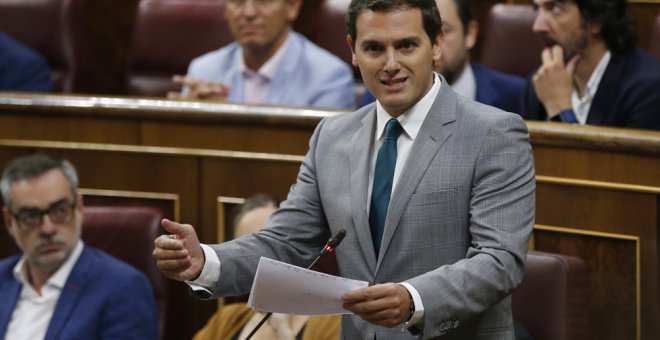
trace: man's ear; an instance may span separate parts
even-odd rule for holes
[[[444,41],[445,35],[444,31],[440,30],[437,35],[432,47],[433,60],[436,61],[440,60],[441,54],[441,47]]]
[[[9,235],[13,237],[12,222],[11,216],[7,208],[5,207],[4,206],[2,210],[3,214],[3,218],[5,226]]]
[[[602,22],[593,22],[587,21],[587,27],[588,31],[591,35],[592,36],[600,36],[602,32],[603,24]]]
[[[352,55],[352,64],[354,67],[358,67],[357,60],[355,52],[353,45],[353,41],[351,36],[347,34],[346,41],[351,51]]]
[[[466,28],[465,37],[465,43],[467,50],[471,50],[475,45],[477,40],[479,29],[479,25],[477,21],[475,20],[471,20],[468,24]]]
[[[302,3],[302,0],[286,0],[287,4],[286,3],[287,9],[287,17],[290,23],[293,24],[293,23],[297,18],[299,14]]]
[[[82,194],[78,194],[76,205],[76,208],[80,210],[81,211],[83,210],[84,204],[83,196]]]

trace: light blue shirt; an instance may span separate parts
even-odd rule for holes
[[[290,41],[279,63],[278,68],[271,80],[268,92],[263,100],[263,104],[282,106],[309,106],[340,109],[352,109],[355,105],[355,88],[352,70],[350,66],[329,52],[319,47],[298,33],[292,31],[289,37]],[[187,75],[194,78],[214,82],[223,83],[229,86],[229,92],[228,101],[235,103],[246,103],[244,79],[240,65],[236,62],[237,58],[241,58],[242,48],[238,42],[234,42],[224,47],[208,53],[194,59],[190,64]]]

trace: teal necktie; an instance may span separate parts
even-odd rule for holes
[[[374,173],[371,200],[371,205],[369,213],[369,221],[372,238],[376,256],[378,256],[383,235],[384,226],[386,218],[392,190],[393,178],[396,163],[397,153],[397,141],[403,130],[398,120],[392,118],[387,123],[385,129],[383,142],[378,152]]]

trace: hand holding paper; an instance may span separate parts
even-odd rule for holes
[[[262,257],[259,263],[248,302],[248,306],[258,310],[271,312],[304,315],[320,315],[345,314],[349,312],[342,308],[342,301],[340,297],[346,292],[369,286],[368,282],[343,278],[310,270]]]

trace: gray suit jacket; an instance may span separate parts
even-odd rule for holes
[[[526,127],[519,115],[512,114],[459,97],[442,79],[443,85],[414,143],[390,202],[380,254],[376,256],[371,240],[367,210],[368,179],[375,124],[375,105],[369,105],[354,113],[338,115],[322,120],[310,141],[310,149],[286,200],[260,233],[214,247],[222,263],[221,278],[214,290],[216,296],[244,294],[249,291],[260,255],[305,267],[311,262],[327,239],[341,228],[346,229],[347,236],[336,252],[341,276],[377,283],[409,281],[420,293],[424,305],[423,338],[472,339],[513,339],[510,294],[522,279],[529,237],[534,222],[535,190],[533,160]],[[370,324],[353,315],[345,315],[342,321],[342,335],[347,339],[410,339],[412,335],[398,327],[389,329]]]

